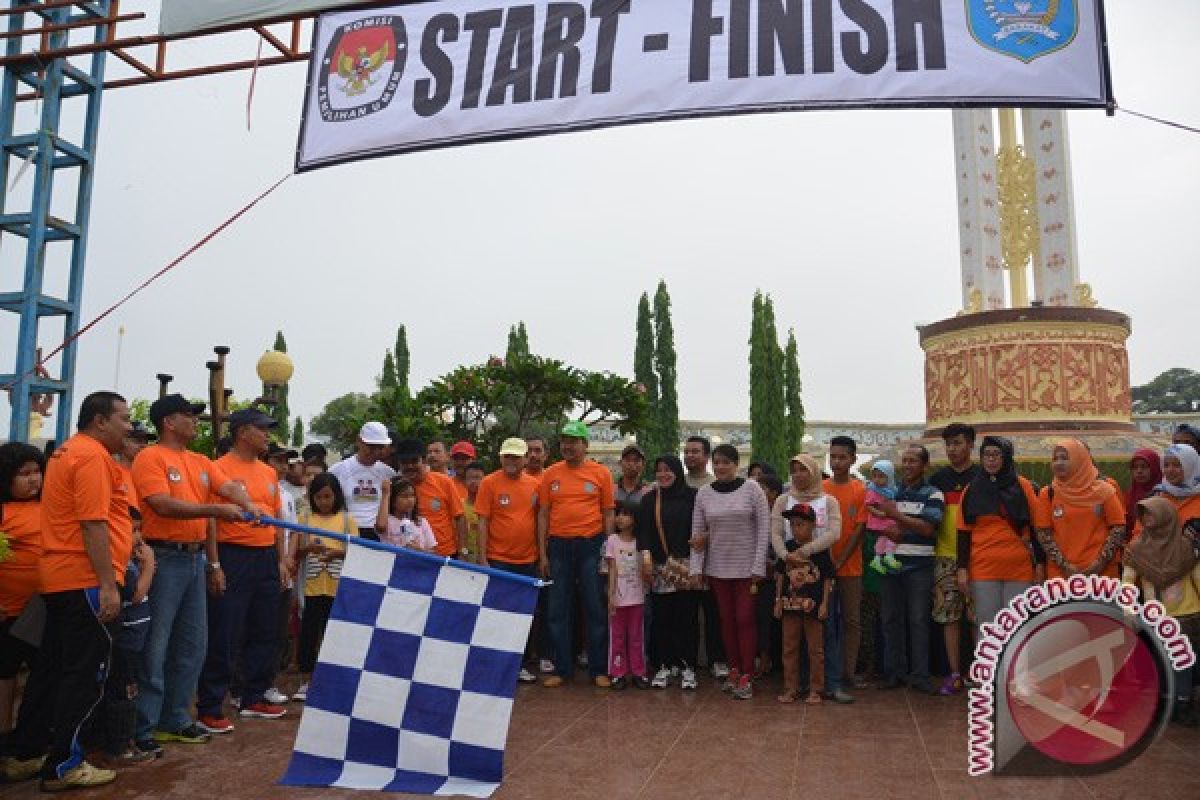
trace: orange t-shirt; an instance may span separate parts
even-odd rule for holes
[[[277,519],[282,516],[282,502],[278,478],[274,469],[258,460],[248,462],[230,452],[215,462],[217,471],[243,487],[252,502]],[[274,546],[276,541],[276,528],[242,521],[237,522],[217,521],[217,539],[219,543],[256,547]]]
[[[865,505],[866,485],[860,481],[852,478],[845,483],[837,483],[832,479],[825,479],[822,485],[825,493],[837,499],[841,512],[841,530],[838,538],[832,546],[832,557],[835,562],[843,556],[858,525],[866,522],[867,514]],[[863,573],[862,550],[862,539],[837,572],[838,577],[861,577]]]
[[[187,450],[177,451],[161,445],[152,445],[139,453],[133,464],[133,480],[141,505],[143,538],[148,541],[160,540],[191,543],[205,541],[207,532],[208,518],[176,519],[161,517],[145,502],[145,498],[157,495],[166,495],[177,500],[198,504],[209,503],[216,489],[230,481],[223,472],[204,455]]]
[[[1180,524],[1182,525],[1193,519],[1200,518],[1200,495],[1182,498],[1177,498],[1167,493],[1159,492],[1156,496],[1164,497],[1176,507]],[[1142,526],[1140,518],[1136,518],[1134,529],[1130,534],[1130,544],[1138,539],[1142,533]]]
[[[1050,499],[1051,486],[1047,486],[1042,490],[1034,515],[1035,527],[1039,529],[1051,529],[1054,533],[1055,542],[1065,558],[1074,565],[1082,569],[1090,565],[1102,548],[1111,527],[1125,525],[1125,515],[1121,500],[1114,493],[1103,504],[1092,507],[1065,504],[1058,498]],[[1066,577],[1052,559],[1047,558],[1047,578]],[[1103,571],[1103,575],[1114,577],[1118,575],[1118,560],[1115,556]]]
[[[41,532],[41,504],[37,500],[9,502],[0,506],[0,531],[8,540],[10,551],[8,560],[0,561],[0,607],[7,616],[16,617],[21,613],[31,596],[39,591],[40,581],[38,564],[43,552]]]
[[[971,581],[1033,581],[1033,567],[1030,552],[1025,539],[1013,529],[1007,518],[999,514],[980,515],[974,523],[968,523],[960,510],[958,529],[971,535],[971,548],[969,570]],[[1030,481],[1019,475],[1018,480],[1029,506],[1031,517],[1036,516],[1040,502]],[[963,492],[960,509],[965,509],[967,492]]]
[[[457,478],[452,478],[455,489],[459,495],[460,499],[465,502],[469,496],[469,491],[465,481],[460,480]]]
[[[539,504],[549,511],[548,531],[551,535],[570,538],[594,536],[604,533],[603,512],[614,508],[614,481],[608,469],[594,460],[587,459],[579,467],[572,467],[563,461],[546,468],[543,473],[538,492]]]
[[[487,559],[513,564],[530,564],[537,560],[537,507],[538,479],[523,473],[513,480],[501,469],[486,476],[481,483],[476,498],[475,509],[479,516],[487,519]]]
[[[133,534],[128,502],[133,489],[126,484],[123,473],[111,454],[96,438],[80,433],[71,437],[53,453],[47,464],[42,496],[41,525],[44,555],[39,564],[41,592],[48,593],[98,587],[99,581],[85,548],[81,525],[84,521],[105,521],[108,526],[110,556],[116,583],[122,586],[132,550]]]
[[[457,481],[444,474],[430,470],[426,472],[423,479],[415,485],[418,515],[425,518],[429,523],[437,542],[436,553],[443,556],[455,555],[459,548],[455,520],[464,513],[463,500],[456,487]]]
[[[131,469],[122,462],[118,462],[118,467],[122,474],[124,482],[129,490],[129,507],[140,514],[141,510]]]

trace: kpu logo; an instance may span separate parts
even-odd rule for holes
[[[407,52],[407,36],[403,18],[394,14],[357,20],[342,26],[335,32],[325,52],[319,77],[318,98],[321,117],[326,123],[356,120],[384,110],[394,98],[404,71]]]
[[[987,773],[1037,775],[1059,774],[1065,771],[1092,773],[1112,770],[1136,758],[1157,738],[1169,720],[1174,692],[1174,671],[1194,665],[1195,656],[1178,623],[1156,602],[1139,604],[1135,588],[1108,577],[1075,575],[1031,587],[982,627],[971,674],[981,685],[970,692],[969,771],[973,776]]]

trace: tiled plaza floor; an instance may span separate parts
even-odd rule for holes
[[[1084,800],[1095,798],[1200,798],[1200,731],[1174,727],[1135,762],[1101,776],[1040,778],[969,777],[966,772],[966,708],[964,699],[933,697],[903,691],[862,690],[854,706],[781,706],[774,701],[778,683],[769,679],[751,702],[733,701],[706,679],[699,692],[629,690],[618,692],[592,689],[581,680],[561,690],[521,686],[514,712],[505,767],[506,778],[495,800],[531,798],[562,800],[641,798],[660,800],[683,798],[819,799],[856,798],[1022,798]],[[81,798],[200,800],[206,798],[362,798],[362,792],[283,788],[274,784],[286,766],[301,710],[294,703],[289,717],[279,721],[237,720],[237,730],[204,746],[174,745],[157,764],[125,770],[114,786],[70,795]],[[0,788],[2,800],[45,796],[31,783]]]

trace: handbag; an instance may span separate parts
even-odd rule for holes
[[[663,594],[692,588],[692,576],[688,559],[672,556],[667,547],[661,513],[661,496],[656,490],[655,497],[655,521],[660,543],[666,558],[665,563],[656,567],[653,592]]]

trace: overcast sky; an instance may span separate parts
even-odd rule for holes
[[[503,351],[509,325],[526,320],[533,350],[590,369],[631,374],[637,299],[664,277],[672,294],[682,417],[723,420],[746,419],[750,302],[756,287],[774,295],[781,336],[796,327],[807,412],[814,420],[919,421],[923,418],[922,357],[913,325],[952,316],[961,306],[950,112],[937,110],[779,114],[655,124],[392,157],[294,176],[260,207],[88,334],[79,345],[77,396],[113,385],[118,325],[126,328],[119,389],[130,397],[154,395],[156,371],[173,373],[185,394],[204,395],[212,344],[231,345],[231,384],[242,399],[258,393],[253,364],[281,328],[296,364],[290,407],[306,421],[330,399],[348,391],[370,391],[399,323],[408,325],[414,387],[453,368]],[[260,71],[250,133],[244,124],[248,72],[106,93],[91,228],[84,315],[89,320],[292,168],[305,78],[302,65]],[[1200,137],[1121,114],[1070,113],[1081,274],[1103,306],[1132,314],[1131,364],[1135,385],[1172,366],[1200,367],[1188,320],[1200,286]],[[1193,0],[1110,0],[1107,4],[1115,98],[1129,108],[1200,126],[1199,4]],[[204,40],[220,57],[253,58],[253,45],[242,37]],[[13,288],[15,240],[4,237],[2,288]],[[0,341],[15,341],[15,321],[0,321]]]

